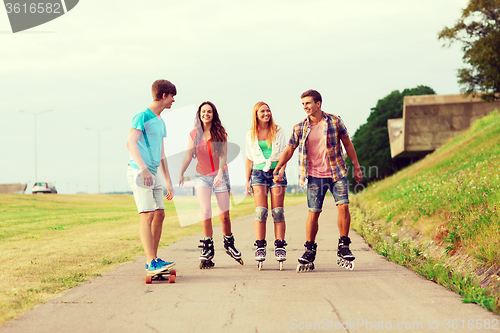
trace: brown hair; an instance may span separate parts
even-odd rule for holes
[[[251,130],[251,138],[254,143],[258,138],[259,124],[257,114],[261,106],[266,105],[270,109],[269,105],[267,103],[260,101],[255,104],[253,108],[253,118]],[[268,144],[268,149],[276,138],[276,134],[278,130],[278,126],[274,122],[272,115],[272,113],[269,122],[269,128],[267,133],[266,140]]]
[[[193,154],[193,158],[196,158],[196,151],[199,147],[199,144],[203,135],[204,130],[203,123],[201,120],[201,108],[205,105],[210,105],[212,109],[213,115],[211,127],[210,131],[211,139],[210,137],[211,144],[215,153],[220,156],[225,153],[225,144],[222,143],[227,142],[227,134],[220,120],[217,109],[213,103],[209,101],[204,101],[206,102],[201,103],[196,114],[195,119],[195,123],[196,133],[194,143],[195,148]]]
[[[161,79],[163,80],[157,80],[153,83],[152,88],[152,94],[154,101],[158,101],[162,99],[164,93],[168,96],[170,94],[171,94],[175,96],[176,94],[176,89],[175,85],[170,82],[171,81]]]
[[[322,103],[322,99],[321,95],[318,91],[310,89],[310,90],[305,91],[301,96],[301,99],[305,97],[313,97],[314,103],[317,103],[318,101]]]

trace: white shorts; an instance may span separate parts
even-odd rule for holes
[[[129,166],[128,165],[127,176],[128,182],[133,192],[137,208],[139,213],[154,212],[155,210],[164,209],[164,191],[162,183],[160,181],[158,174],[153,174],[153,185],[148,187],[149,186],[144,185],[144,180],[140,171]]]

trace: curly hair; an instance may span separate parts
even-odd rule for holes
[[[210,101],[206,101],[201,103],[196,114],[195,119],[195,125],[196,133],[194,141],[194,145],[193,158],[196,158],[197,152],[199,148],[199,143],[203,137],[204,129],[204,125],[201,119],[201,109],[204,105],[208,105],[212,108],[213,116],[211,124],[210,133],[211,137],[210,142],[213,151],[219,156],[224,154],[226,149],[227,134],[220,120],[218,112],[214,104]]]

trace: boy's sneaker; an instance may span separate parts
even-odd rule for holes
[[[163,261],[159,262],[158,259],[153,259],[150,264],[146,264],[147,270],[148,275],[153,275],[166,270],[175,265],[174,264],[173,262],[167,263]]]
[[[155,260],[158,264],[158,266],[161,266],[165,268],[165,269],[169,269],[175,265],[175,263],[173,262],[166,262],[159,258],[156,258]]]

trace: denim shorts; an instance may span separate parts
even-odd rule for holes
[[[229,175],[228,171],[224,171],[222,181],[222,185],[218,187],[214,188],[213,185],[214,180],[217,174],[213,175],[204,175],[197,173],[196,172],[195,179],[195,188],[208,188],[213,189],[213,192],[225,192],[230,191],[231,187],[230,184]]]
[[[332,178],[318,178],[310,176],[308,177],[307,194],[307,199],[309,211],[314,212],[321,212],[325,196],[328,190],[332,193],[336,204],[337,205],[349,203],[348,194],[348,186],[347,181],[345,177],[335,182],[334,182]]]
[[[265,186],[269,188],[280,187],[286,187],[287,185],[286,172],[285,175],[284,173],[283,180],[280,184],[276,184],[273,179],[273,175],[274,169],[266,172],[261,170],[252,169],[251,178],[251,185],[254,186],[254,185],[261,186]]]

